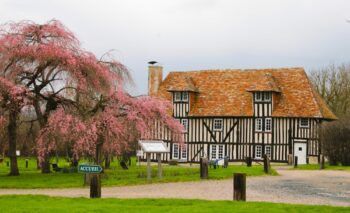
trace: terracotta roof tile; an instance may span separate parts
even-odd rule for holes
[[[271,91],[275,92],[274,110],[272,116],[279,117],[313,117],[329,119],[336,119],[336,117],[331,111],[318,94],[314,90],[307,77],[303,68],[281,68],[279,69],[241,70],[211,70],[180,72],[170,72],[160,86],[157,96],[171,100],[171,93],[168,91],[192,91],[196,92],[195,97],[190,109],[189,116],[253,116],[252,91]]]
[[[198,90],[195,85],[193,81],[192,77],[184,75],[178,75],[173,77],[175,78],[173,79],[172,80],[172,84],[166,89],[169,91],[183,91],[198,92]]]

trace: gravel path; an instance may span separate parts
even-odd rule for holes
[[[247,177],[247,201],[260,201],[307,204],[335,205],[340,206],[350,206],[350,172],[346,171],[311,171],[289,170],[281,168],[276,168],[280,176]],[[211,181],[183,182],[181,183],[167,183],[144,185],[120,187],[108,187],[102,188],[102,193],[103,197],[129,198],[181,198],[196,199],[219,200],[232,200],[233,189],[232,180],[213,180]],[[82,197],[89,197],[89,188],[72,188],[69,189],[0,189],[0,194],[41,194],[53,196]]]

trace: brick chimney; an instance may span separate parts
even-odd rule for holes
[[[149,68],[148,79],[148,94],[149,96],[153,96],[157,94],[161,81],[162,83],[163,77],[163,67],[158,65],[151,65],[147,68]]]

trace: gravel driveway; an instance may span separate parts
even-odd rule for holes
[[[281,176],[248,177],[247,182],[247,201],[254,201],[281,202],[288,203],[311,204],[350,206],[350,172],[346,171],[311,171],[289,170],[281,167],[276,169]],[[108,187],[102,188],[102,197],[129,198],[181,198],[196,199],[219,200],[232,200],[233,188],[232,180],[213,180],[211,181],[183,182],[181,183],[167,183],[144,185],[120,187]],[[41,194],[53,196],[82,197],[89,197],[89,188],[72,188],[69,189],[0,189],[0,194]]]

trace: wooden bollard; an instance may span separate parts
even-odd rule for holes
[[[246,174],[244,173],[234,173],[233,178],[233,190],[234,188],[233,196],[233,200],[240,201],[246,201]]]
[[[251,167],[252,165],[252,157],[246,157],[246,161],[247,167]]]
[[[25,167],[28,168],[29,160],[27,158],[25,161]]]
[[[208,177],[208,159],[206,158],[200,158],[200,178],[203,179],[207,179]]]
[[[7,167],[9,167],[9,161],[6,162]]]
[[[288,165],[293,165],[293,155],[292,154],[288,154]]]
[[[90,182],[90,198],[101,198],[101,179],[100,174],[92,174],[92,176]]]
[[[264,173],[267,174],[269,174],[271,170],[270,160],[269,159],[267,155],[265,153],[263,156],[264,169]]]
[[[324,155],[321,154],[320,157],[320,170],[323,170],[325,167],[325,160]]]
[[[294,168],[297,168],[298,164],[298,157],[296,155],[294,158]]]

